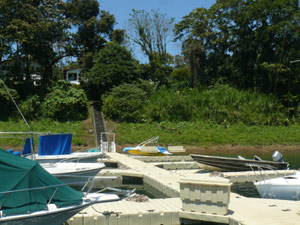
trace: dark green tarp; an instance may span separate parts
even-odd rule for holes
[[[0,192],[47,186],[51,185],[62,184],[62,182],[50,174],[35,161],[20,157],[2,150],[0,150]],[[2,205],[2,210],[5,215],[10,215],[23,214],[41,210],[47,208],[47,204],[55,190],[55,188],[49,188],[49,189],[26,191],[25,192],[11,193],[5,201],[6,194],[0,194],[0,206]],[[51,202],[55,204],[59,207],[81,204],[83,195],[82,192],[77,191],[68,186],[61,186],[58,190]],[[4,206],[2,204],[5,199]]]

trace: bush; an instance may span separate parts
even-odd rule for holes
[[[192,119],[192,112],[191,108],[192,104],[190,102],[190,96],[186,95],[186,91],[178,91],[175,89],[168,89],[164,87],[158,92],[154,93],[151,97],[150,102],[145,109],[148,120],[161,122],[162,121],[187,121]]]
[[[273,96],[267,96],[260,93],[247,91],[241,91],[226,85],[217,85],[212,87],[206,87],[198,90],[185,88],[180,90],[178,88],[172,89],[163,88],[151,96],[150,102],[147,108],[145,108],[147,120],[160,122],[165,121],[208,121],[224,125],[241,123],[249,125],[283,125],[289,123],[288,116],[282,104]]]
[[[36,95],[32,95],[34,96],[29,96],[26,100],[21,102],[20,106],[19,106],[22,113],[26,119],[38,119],[41,115],[41,100],[40,96]]]
[[[112,91],[102,98],[103,103],[102,110],[107,117],[113,120],[120,122],[140,122],[144,120],[143,110],[145,103],[146,99],[146,92],[134,84],[123,84],[113,88]]]
[[[19,98],[19,96],[16,90],[8,88],[9,94],[6,89],[2,83],[0,83],[0,103],[1,107],[0,114],[0,119],[2,120],[6,120],[13,115],[14,115],[17,110],[12,100],[9,95],[10,94],[16,102]]]
[[[52,88],[51,92],[46,95],[45,100],[42,105],[42,112],[43,116],[53,119],[61,121],[74,120],[81,120],[87,118],[88,112],[87,103],[87,99],[86,95],[82,89],[75,88],[68,84],[64,81],[59,81],[57,85]]]

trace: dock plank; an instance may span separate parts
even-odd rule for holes
[[[300,218],[300,201],[293,201],[253,198],[248,198],[231,192],[227,215],[220,215],[182,211],[182,202],[179,197],[180,193],[179,181],[184,178],[203,179],[208,179],[211,173],[197,173],[198,170],[186,171],[168,171],[157,167],[151,163],[142,162],[138,159],[123,154],[115,153],[107,153],[106,156],[118,162],[118,164],[123,165],[126,170],[115,170],[116,174],[124,174],[136,176],[143,176],[144,183],[162,192],[170,198],[163,199],[151,199],[146,202],[131,202],[123,200],[118,202],[105,203],[99,204],[89,207],[69,220],[69,225],[79,225],[91,224],[83,221],[95,221],[95,224],[101,224],[100,221],[107,221],[107,218],[102,214],[106,211],[118,213],[118,215],[111,215],[109,225],[125,225],[129,224],[140,225],[168,224],[173,225],[180,225],[180,219],[189,219],[222,223],[233,225],[264,225],[268,224],[277,225],[290,225],[299,224]],[[239,182],[252,181],[258,179],[253,172],[240,172],[236,173],[222,173],[223,176],[234,182]],[[296,171],[280,171],[279,173],[268,171],[268,176],[281,176],[285,174],[292,174]],[[112,171],[104,174],[113,175]]]

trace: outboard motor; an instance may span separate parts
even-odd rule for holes
[[[273,160],[273,161],[278,162],[284,162],[283,157],[283,156],[279,151],[275,151],[272,156]]]

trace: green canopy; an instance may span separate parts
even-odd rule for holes
[[[50,174],[35,161],[20,157],[0,149],[0,192],[1,192],[47,186],[52,185],[62,184],[62,182]],[[5,215],[13,215],[29,213],[45,209],[47,208],[47,203],[50,199],[56,188],[57,187],[52,188],[18,192],[9,194],[6,200],[7,194],[0,194],[0,206],[2,205],[1,209]],[[81,204],[83,193],[75,190],[68,186],[61,186],[50,202],[55,204],[58,207]]]

